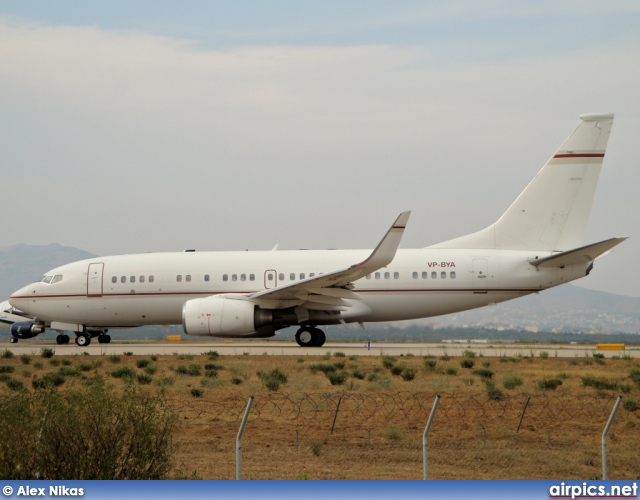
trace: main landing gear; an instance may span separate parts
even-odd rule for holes
[[[70,338],[68,335],[64,334],[59,334],[58,336],[57,334],[56,340],[57,344],[61,345],[63,344],[67,344],[70,342]]]
[[[304,347],[320,347],[326,342],[326,337],[323,331],[317,328],[308,326],[302,326],[298,331],[295,337],[297,342],[299,346]]]
[[[90,345],[92,336],[88,333],[84,333],[76,332],[76,337],[75,342],[78,346],[83,347]],[[97,336],[98,342],[102,344],[107,344],[111,342],[111,338],[109,334],[102,333]]]

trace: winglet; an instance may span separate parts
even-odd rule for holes
[[[368,258],[364,261],[351,267],[360,267],[367,271],[365,274],[387,266],[394,258],[410,216],[411,211],[407,211],[400,214]]]

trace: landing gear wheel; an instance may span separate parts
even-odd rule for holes
[[[60,344],[64,344],[64,342],[63,335],[59,334],[58,336],[57,334],[56,340],[57,344],[62,345]]]
[[[314,328],[317,338],[315,345],[316,347],[320,347],[323,346],[326,340],[326,337],[323,331],[319,329],[315,328]]]
[[[88,335],[84,334],[77,334],[76,341],[75,339],[76,344],[80,347],[88,346],[90,344],[91,340],[91,339]]]
[[[15,337],[11,337],[10,339],[10,343],[17,343],[18,341],[19,340]]]
[[[62,343],[65,344],[69,344],[70,340],[70,337],[67,335],[65,334],[61,336],[63,341]]]
[[[110,335],[106,334],[104,334],[98,336],[98,342],[107,344],[111,342],[111,338]]]
[[[325,334],[320,329],[313,327],[301,327],[296,334],[296,342],[302,347],[319,347],[323,345],[326,340]]]

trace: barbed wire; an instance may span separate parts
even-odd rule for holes
[[[437,393],[433,392],[361,393],[273,393],[255,397],[248,421],[312,421],[325,414],[330,413],[367,423],[371,427],[392,421],[423,422],[430,413]],[[543,420],[547,422],[569,422],[578,419],[607,419],[611,412],[615,396],[599,395],[540,394],[511,396],[505,394],[500,400],[491,399],[485,394],[462,395],[442,392],[437,416],[458,421],[480,421],[490,419],[513,420],[521,418],[526,404],[526,417],[529,421]],[[218,399],[173,399],[172,403],[183,420],[203,422],[221,421],[228,422],[240,422],[248,402],[244,397],[235,396]],[[617,417],[622,419],[620,411]]]

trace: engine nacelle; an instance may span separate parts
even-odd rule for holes
[[[245,300],[238,300],[216,296],[206,297],[206,298],[188,300],[183,307],[183,326],[185,333],[192,335],[209,335],[223,337],[244,337],[254,333],[261,325],[256,325],[257,307],[255,303]]]
[[[45,330],[44,326],[38,325],[32,322],[16,322],[11,325],[10,330],[11,336],[22,339],[27,339],[32,338],[44,332]]]

